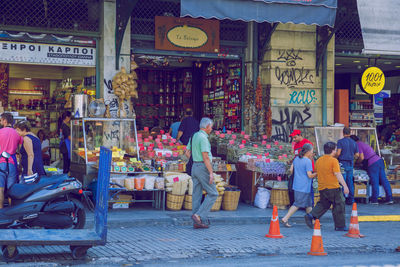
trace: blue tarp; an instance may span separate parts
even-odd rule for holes
[[[209,19],[213,18],[222,20],[224,19],[273,23],[275,22],[314,25],[322,26],[327,25],[333,28],[335,21],[337,5],[337,0],[181,0],[181,17],[188,16],[196,18],[204,18]]]

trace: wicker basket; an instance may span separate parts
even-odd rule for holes
[[[183,205],[185,210],[192,210],[192,195],[185,195],[184,201],[184,205]]]
[[[237,209],[238,204],[241,191],[225,191],[223,197],[222,206],[223,210],[233,211]]]
[[[182,207],[184,200],[185,195],[176,195],[169,193],[167,193],[167,201],[166,205],[167,209],[177,211],[182,209]]]
[[[274,189],[274,187],[271,191],[271,196],[270,201],[271,205],[275,206],[274,205],[278,207],[278,209],[286,209],[289,204],[290,204],[288,190],[286,189]]]
[[[212,205],[211,211],[219,211],[221,209],[222,199],[223,195],[219,195],[217,198],[217,199],[213,206]]]

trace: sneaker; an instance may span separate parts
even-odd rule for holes
[[[335,227],[335,231],[347,231],[350,230],[346,227]]]
[[[314,218],[313,217],[311,214],[308,213],[304,216],[305,220],[305,221],[307,225],[310,229],[313,229],[314,228],[313,221]]]
[[[380,203],[376,202],[370,202],[371,205],[378,205]]]
[[[394,201],[392,200],[390,201],[388,201],[383,204],[387,205],[391,205],[394,204]]]

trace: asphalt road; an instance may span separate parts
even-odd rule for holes
[[[21,259],[15,266],[131,266],[135,265],[146,266],[273,266],[383,266],[387,264],[394,266],[400,263],[400,253],[394,252],[394,248],[400,245],[400,222],[360,222],[360,231],[367,237],[359,239],[344,237],[344,232],[334,232],[332,223],[324,223],[322,227],[323,244],[328,256],[324,257],[307,256],[310,249],[313,231],[302,223],[295,224],[293,228],[281,228],[281,233],[286,237],[282,239],[271,239],[264,237],[268,230],[269,225],[256,224],[244,225],[212,225],[210,229],[202,230],[195,230],[188,226],[150,226],[109,229],[107,246],[101,247],[94,247],[89,250],[87,258],[81,261],[73,261],[68,247],[64,246],[30,247],[20,247]]]

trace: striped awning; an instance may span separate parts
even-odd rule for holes
[[[188,16],[195,18],[204,18],[209,19],[213,18],[222,20],[224,19],[273,23],[277,22],[282,23],[288,23],[312,25],[317,25],[322,26],[327,25],[333,28],[335,21],[337,5],[337,0],[181,0],[181,17]]]

